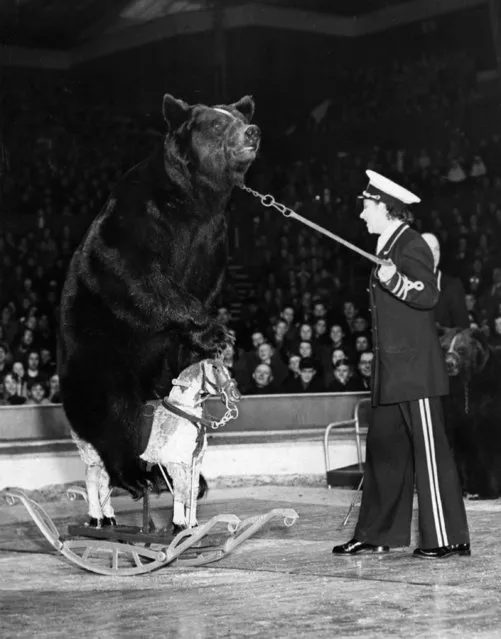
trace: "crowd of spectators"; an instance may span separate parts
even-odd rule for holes
[[[354,70],[350,67],[341,69],[335,92],[330,99],[330,106],[321,127],[337,134],[338,139],[347,140],[367,139],[371,132],[380,139],[383,134],[388,139],[403,139],[414,142],[421,131],[427,127],[434,138],[440,141],[457,125],[469,101],[475,95],[475,62],[473,56],[464,51],[452,51],[437,53],[422,51],[419,56],[409,57],[404,55],[384,61],[385,73],[381,73],[382,61],[375,56],[366,60]]]
[[[14,117],[8,149],[2,151],[2,209],[24,221],[23,229],[5,227],[0,235],[0,371],[3,381],[0,400],[3,404],[54,403],[60,401],[56,365],[56,330],[59,299],[69,259],[90,220],[100,210],[118,176],[148,153],[156,134],[129,119],[112,117],[104,110],[85,110],[72,96],[31,86],[29,93],[10,94]],[[369,390],[371,382],[372,347],[366,287],[370,263],[317,233],[238,192],[232,203],[232,225],[240,230],[232,260],[244,267],[250,288],[243,300],[231,278],[219,300],[218,317],[235,332],[236,344],[227,348],[224,356],[244,394]],[[298,212],[373,253],[376,243],[360,223],[356,196],[366,184],[365,169],[371,168],[395,179],[423,197],[423,205],[416,207],[416,229],[435,233],[441,242],[443,270],[462,279],[472,325],[484,331],[494,348],[501,349],[501,212],[501,139],[496,133],[479,140],[466,135],[460,128],[451,127],[446,140],[424,139],[420,148],[393,144],[378,146],[354,145],[323,158],[268,163],[264,155],[249,176],[249,183],[262,192],[271,194]],[[366,73],[361,95],[376,96],[365,80],[374,76],[374,85],[399,99],[389,101],[407,116],[430,109],[426,85],[440,87],[440,108],[447,108],[449,121],[456,122],[453,105],[469,100],[470,66],[462,67],[458,55],[417,60],[413,65],[396,63],[387,81],[403,85],[401,93],[379,82],[377,67]],[[370,116],[395,117],[391,110],[384,114],[368,100],[357,99],[361,112],[348,107],[341,126],[348,127]],[[234,312],[236,300],[242,304],[239,314]]]
[[[277,315],[269,314],[254,300],[249,300],[245,319],[233,322],[228,307],[220,305],[217,315],[219,320],[228,326],[235,339],[235,344],[226,347],[223,358],[244,395],[368,391],[371,387],[371,372],[373,356],[369,324],[365,315],[360,313],[352,300],[345,300],[339,314],[319,299],[314,299],[309,292],[304,292],[299,308],[287,303],[279,310]]]

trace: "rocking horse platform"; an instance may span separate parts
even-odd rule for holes
[[[232,552],[248,539],[257,533],[273,519],[282,519],[285,527],[293,526],[298,517],[297,511],[289,508],[279,508],[242,520],[234,514],[218,514],[196,528],[183,530],[175,535],[165,530],[156,530],[149,514],[148,497],[143,501],[143,526],[113,526],[97,528],[76,524],[68,525],[68,535],[62,535],[44,508],[19,488],[12,488],[2,491],[9,504],[22,503],[41,532],[58,553],[74,564],[90,572],[104,575],[129,576],[148,573],[168,565],[196,567],[219,561]],[[67,493],[69,499],[73,501],[78,497],[85,497],[85,490],[77,486],[68,488]]]

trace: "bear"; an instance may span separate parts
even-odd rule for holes
[[[234,187],[243,185],[246,173],[258,154],[261,138],[260,128],[251,123],[255,108],[254,99],[248,95],[229,105],[190,104],[167,93],[163,99],[163,116],[166,127],[165,134],[150,156],[126,173],[114,187],[105,206],[92,222],[70,261],[61,296],[58,347],[58,361],[62,404],[71,427],[78,437],[92,444],[101,458],[110,477],[110,486],[123,488],[137,499],[155,483],[153,474],[139,457],[146,447],[152,422],[151,399],[165,397],[172,387],[171,381],[190,363],[219,354],[232,339],[226,328],[211,316],[211,307],[221,290],[227,261],[227,239],[226,208]]]
[[[483,332],[477,329],[461,329],[455,328],[442,331],[441,340],[450,381],[450,394],[444,401],[447,430],[451,446],[454,453],[464,492],[472,497],[479,499],[492,499],[501,496],[501,430],[499,426],[501,419],[501,362],[489,345]]]

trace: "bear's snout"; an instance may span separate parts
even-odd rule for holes
[[[445,360],[448,376],[458,376],[460,369],[460,358],[456,353],[452,352],[448,352],[446,355]]]
[[[261,132],[258,126],[254,125],[249,125],[245,131],[244,138],[245,136],[245,142],[254,147],[257,147],[260,141],[261,137]]]

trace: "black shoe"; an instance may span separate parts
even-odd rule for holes
[[[355,538],[342,545],[334,546],[331,553],[338,555],[351,556],[360,553],[369,553],[380,554],[389,552],[389,546],[375,545],[359,541]]]
[[[463,544],[457,544],[429,549],[425,549],[419,548],[415,549],[413,555],[419,558],[428,559],[444,559],[455,555],[464,556],[471,556],[470,543],[465,543]]]
[[[103,524],[103,520],[100,518],[95,518],[91,517],[85,524],[85,526],[92,528],[100,529],[101,528]]]
[[[103,527],[115,527],[117,526],[117,522],[115,517],[103,517],[102,524]]]

